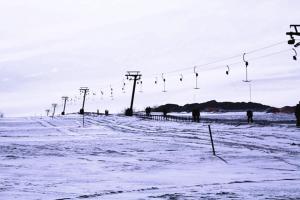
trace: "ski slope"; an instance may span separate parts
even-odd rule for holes
[[[248,125],[239,125],[216,123],[211,124],[217,156],[213,156],[209,137],[207,123],[183,123],[143,120],[135,117],[131,118],[113,115],[108,117],[102,116],[94,117],[90,116],[85,118],[85,127],[82,127],[82,117],[77,115],[52,118],[43,117],[17,118],[6,118],[0,119],[0,199],[6,200],[15,199],[71,200],[76,199],[247,199],[300,199],[300,130],[290,124],[278,124],[263,126],[258,124]]]

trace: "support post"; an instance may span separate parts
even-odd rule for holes
[[[83,101],[82,108],[81,108],[79,113],[82,114],[84,114],[84,109],[85,105],[86,95],[87,95],[89,91],[88,87],[82,87],[79,89],[81,94],[82,92],[83,94]]]
[[[68,97],[67,96],[63,96],[62,99],[64,102],[63,112],[60,114],[65,115],[66,103],[68,99]]]
[[[130,106],[131,114],[133,111],[133,107],[135,92],[137,79],[135,77],[134,79],[133,88],[131,102]]]
[[[289,35],[290,36],[290,40],[288,40],[288,44],[291,45],[295,46],[293,47],[298,47],[300,44],[300,42],[297,42],[295,45],[296,39],[295,40],[294,36],[300,36],[300,32],[298,32],[298,28],[300,28],[300,25],[294,24],[293,24],[289,26],[291,27],[289,28],[294,28],[294,32],[291,31],[286,33],[286,35]]]
[[[210,137],[212,148],[214,157],[216,155],[214,145],[212,134],[210,125],[208,125]]]
[[[125,75],[127,79],[127,80],[131,80],[135,81],[133,83],[133,88],[131,100],[130,106],[129,110],[130,108],[129,112],[125,113],[128,116],[132,116],[133,114],[133,107],[135,94],[136,84],[138,80],[140,80],[142,75],[141,75],[139,71],[128,71],[126,75]]]
[[[54,118],[55,113],[57,105],[58,104],[54,103],[52,105],[53,109],[52,118]]]
[[[49,115],[50,109],[46,109],[45,111],[46,113],[47,118]]]

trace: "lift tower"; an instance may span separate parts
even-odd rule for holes
[[[65,111],[67,100],[70,99],[66,96],[63,96],[62,99],[64,102],[63,113],[62,111],[61,115],[65,115]]]
[[[83,101],[82,108],[81,108],[79,113],[82,114],[84,114],[84,109],[85,105],[86,95],[88,94],[89,90],[89,88],[87,87],[81,87],[79,90],[81,91],[79,92],[83,94]]]
[[[128,71],[126,75],[125,75],[127,79],[127,80],[131,80],[135,81],[133,83],[133,88],[131,101],[130,108],[129,112],[127,114],[128,116],[132,116],[133,114],[133,106],[135,93],[136,85],[137,81],[140,80],[142,75],[141,76],[140,71]]]
[[[294,32],[292,31],[286,33],[286,35],[289,35],[290,36],[290,40],[288,40],[288,44],[293,45],[295,46],[293,47],[297,47],[300,46],[300,42],[299,42],[295,44],[296,40],[295,40],[294,36],[300,36],[300,31],[299,33],[298,28],[300,28],[300,25],[297,25],[293,24],[289,26],[291,27],[289,28],[294,28]]]

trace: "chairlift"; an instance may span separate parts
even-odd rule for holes
[[[100,91],[101,95],[101,99],[103,99],[104,92],[101,90]]]
[[[163,92],[166,92],[166,80],[164,76],[164,73],[162,73],[161,78],[162,76],[163,83],[164,89],[163,87]]]
[[[291,45],[293,45],[296,47],[300,45],[300,43],[296,43],[298,44],[294,45],[295,44],[296,40],[295,40],[294,36],[300,36],[300,32],[298,32],[298,27],[300,27],[300,25],[293,24],[289,26],[291,27],[289,28],[294,28],[294,32],[291,31],[286,33],[286,35],[289,35],[290,36],[290,40],[288,40],[288,44]]]
[[[292,48],[293,52],[294,50],[295,55],[293,56],[293,60],[297,61],[297,52],[295,48]]]
[[[143,91],[143,83],[144,82],[140,81],[140,88],[139,92],[142,93]]]
[[[243,56],[243,60],[245,64],[245,65],[246,79],[242,81],[245,82],[250,82],[252,81],[248,80],[248,68],[249,62],[245,60],[245,57],[246,53],[244,53]]]
[[[153,83],[157,84],[158,83],[158,79],[159,78],[155,77],[155,82]]]
[[[198,78],[199,74],[198,73],[196,70],[197,66],[194,66],[194,72],[196,80],[196,87],[193,89],[199,89],[198,86]]]
[[[123,82],[122,91],[124,93],[126,93],[125,88],[126,84],[123,78]]]
[[[295,44],[295,40],[293,36],[291,35],[289,36],[291,37],[289,41],[288,39],[288,44],[291,45]]]
[[[112,96],[110,96],[113,101],[113,89],[111,85],[110,84],[110,89],[111,93],[110,91],[111,95]]]
[[[226,68],[227,67],[226,75],[229,75],[230,69],[230,68],[227,64]]]
[[[184,81],[183,80],[183,76],[184,75],[180,74],[180,82]]]

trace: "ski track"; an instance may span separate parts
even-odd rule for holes
[[[207,123],[197,123],[143,120],[135,117],[130,118],[119,116],[102,116],[96,117],[86,116],[85,121],[85,127],[82,127],[82,117],[75,115],[61,117],[49,118],[16,118],[0,120],[0,199],[55,199],[59,200],[74,199],[279,199],[300,199],[300,130],[290,125],[258,124],[249,125],[245,124],[238,125],[214,123],[211,124],[217,156],[212,156]]]

